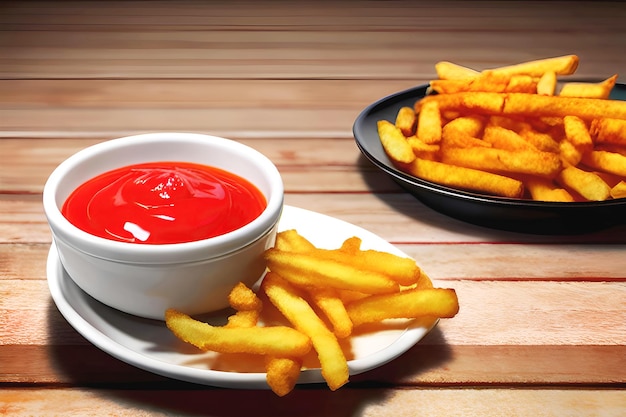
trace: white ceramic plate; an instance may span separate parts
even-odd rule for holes
[[[211,352],[201,352],[175,338],[162,322],[140,318],[123,313],[99,303],[78,288],[64,270],[60,262],[54,245],[51,246],[47,264],[48,283],[52,297],[62,315],[82,335],[100,349],[117,358],[136,367],[170,378],[213,386],[248,389],[267,389],[265,375],[259,365],[244,356],[221,355]],[[426,335],[437,322],[426,324],[402,320],[371,332],[354,335],[347,349],[351,357],[349,361],[350,374],[355,375],[383,365],[401,355]],[[362,238],[363,248],[382,250],[406,256],[394,246],[368,231],[343,221],[325,215],[294,207],[286,206],[280,222],[279,230],[294,229],[318,246],[328,248],[337,248],[347,237],[356,236]],[[299,383],[317,383],[324,382],[319,369],[313,367],[302,371]],[[224,316],[210,318],[217,321],[224,320]]]

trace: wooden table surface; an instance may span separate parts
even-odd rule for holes
[[[573,236],[533,235],[495,230],[464,223],[431,210],[405,192],[360,155],[352,135],[352,125],[359,112],[375,100],[435,78],[435,62],[445,59],[479,69],[575,52],[581,59],[576,78],[588,81],[626,73],[626,6],[619,2],[451,2],[447,1],[237,2],[150,1],[127,2],[0,2],[0,414],[11,416],[145,416],[150,415],[297,416],[623,416],[626,411],[626,226]],[[133,367],[94,347],[66,322],[49,295],[45,266],[52,239],[42,210],[41,195],[46,178],[61,161],[82,148],[114,137],[153,131],[188,131],[224,136],[252,146],[271,157],[284,177],[287,204],[334,216],[371,231],[411,255],[440,286],[456,288],[462,309],[454,319],[444,320],[419,343],[393,362],[358,376],[334,393],[323,385],[301,386],[283,399],[267,390],[224,389],[171,380]]]

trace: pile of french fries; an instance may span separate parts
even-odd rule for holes
[[[336,390],[349,381],[349,368],[344,349],[355,328],[366,324],[379,323],[389,319],[414,319],[421,318],[432,320],[455,317],[459,309],[458,299],[454,289],[434,288],[431,280],[412,259],[370,249],[361,250],[361,239],[357,237],[347,238],[338,249],[320,249],[293,229],[277,233],[276,245],[265,253],[268,270],[262,281],[259,290],[284,317],[290,325],[266,323],[263,317],[263,303],[259,295],[241,283],[232,290],[228,301],[235,311],[224,326],[213,326],[173,309],[168,309],[165,314],[166,325],[178,338],[203,350],[224,353],[245,353],[263,355],[265,362],[267,384],[277,395],[284,396],[293,390],[299,378],[305,356],[313,349],[319,361],[322,376],[331,390]]]
[[[435,64],[438,79],[430,82],[429,93],[412,107],[402,107],[394,120],[379,120],[377,127],[382,146],[394,165],[403,171],[419,178],[453,188],[502,197],[562,202],[601,201],[626,197],[626,102],[608,99],[616,82],[617,74],[597,83],[566,82],[568,76],[576,71],[579,61],[577,55],[567,55],[479,71],[445,61]]]

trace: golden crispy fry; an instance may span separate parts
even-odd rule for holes
[[[350,256],[356,254],[360,250],[362,239],[356,236],[352,236],[352,237],[345,239],[340,248],[341,252]]]
[[[322,374],[330,389],[334,391],[349,381],[349,370],[345,356],[335,335],[329,330],[307,302],[291,284],[277,274],[270,271],[266,275],[262,283],[262,288],[270,300],[296,329],[309,337],[318,355],[320,362]]]
[[[621,181],[612,187],[610,192],[613,199],[621,198],[626,198],[626,181]]]
[[[465,92],[526,92],[531,93],[536,91],[537,82],[532,77],[524,75],[518,75],[490,73],[484,73],[474,77],[462,79],[442,80],[433,80],[429,83],[432,90],[442,94]]]
[[[558,187],[550,180],[538,177],[529,177],[524,182],[526,188],[530,193],[533,200],[538,201],[569,202],[573,202],[574,199],[570,193],[566,190],[564,188]]]
[[[440,148],[440,144],[430,144],[426,143],[422,140],[415,136],[407,137],[408,144],[412,147],[415,156],[424,159],[435,159],[436,155]]]
[[[230,291],[228,298],[229,303],[232,308],[239,311],[262,311],[262,302],[254,292],[244,284],[240,282]]]
[[[414,260],[410,258],[396,255],[391,253],[372,249],[361,249],[361,239],[357,237],[352,237],[345,240],[339,249],[322,249],[314,247],[311,249],[307,248],[299,252],[305,254],[314,259],[319,259],[322,264],[326,260],[348,265],[356,270],[373,272],[387,277],[387,278],[404,286],[409,286],[417,284],[422,277],[422,272],[420,268]],[[335,271],[331,268],[329,270],[331,273]],[[330,289],[329,287],[323,286],[324,289]],[[291,255],[285,254],[283,256],[289,257]]]
[[[520,150],[537,150],[536,147],[527,141],[515,131],[498,126],[487,126],[484,131],[483,138],[484,141],[491,144],[493,148],[501,149],[505,149],[513,151]]]
[[[555,71],[546,71],[540,78],[537,84],[537,94],[543,95],[547,95],[551,96],[555,94],[557,83],[557,79]]]
[[[482,171],[429,160],[416,159],[413,163],[405,167],[406,171],[419,178],[446,186],[512,198],[520,198],[523,194],[523,185],[520,181],[504,176]],[[466,149],[459,149],[463,151]]]
[[[196,320],[185,314],[169,308],[165,314],[165,321],[168,328],[180,339],[197,347],[202,350],[209,350],[224,353],[247,353],[269,355],[281,357],[302,356],[309,352],[311,348],[311,341],[308,336],[290,327],[283,326],[267,327],[256,327],[236,328],[212,326],[206,323]]]
[[[575,72],[579,63],[579,58],[575,55],[567,55],[557,57],[534,60],[512,65],[486,70],[482,73],[513,74],[522,74],[540,77],[547,72],[553,72],[558,75],[569,75]]]
[[[546,116],[553,116],[564,117],[570,115],[577,116],[585,120],[589,120],[595,118],[605,117],[626,118],[626,101],[608,100],[588,98],[532,95],[521,93],[508,93],[503,99],[504,104],[501,113],[506,114],[524,116],[535,116],[539,114]],[[496,93],[484,93],[487,94],[498,94]]]
[[[617,80],[617,73],[607,79],[597,83],[570,82],[563,85],[559,93],[560,96],[565,97],[581,97],[605,99],[608,98]]]
[[[311,253],[301,253],[281,251],[275,248],[271,248],[264,253],[268,268],[277,273],[287,280],[296,285],[307,287],[325,286],[330,288],[351,290],[366,293],[388,293],[397,291],[399,287],[398,283],[394,281],[384,274],[374,271],[364,271],[350,264],[329,258],[322,258]]]
[[[586,124],[582,119],[576,116],[568,115],[563,118],[566,138],[572,145],[582,153],[589,151],[593,148],[593,142]]]
[[[400,129],[390,122],[385,120],[380,120],[377,124],[379,136],[384,150],[391,160],[401,163],[410,163],[416,158],[411,147],[402,133]]]
[[[281,397],[285,396],[293,390],[297,382],[300,375],[303,361],[301,357],[286,358],[268,357],[266,360],[266,379],[268,384],[274,393]]]
[[[559,156],[562,161],[564,166],[569,166],[567,165],[575,166],[579,164],[582,159],[582,152],[577,148],[568,140],[562,140],[559,144]]]
[[[626,118],[626,102],[624,101],[589,98],[550,96],[544,96],[535,94],[519,93],[467,92],[443,94],[428,96],[416,103],[415,108],[417,112],[427,103],[434,101],[438,103],[440,111],[451,110],[489,115],[505,115],[533,117],[539,115],[550,117],[563,117],[569,115],[574,115],[586,120],[604,117],[622,119]]]
[[[333,327],[333,330],[336,336],[341,339],[349,337],[352,332],[353,325],[348,315],[342,300],[336,290],[327,288],[309,288],[308,291],[314,304],[324,313]]]
[[[558,155],[547,152],[521,150],[523,151],[512,151],[503,149],[485,148],[472,148],[468,149],[446,149],[442,154],[442,162],[463,167],[492,172],[508,173],[529,174],[546,177],[553,177],[558,173],[562,166],[561,161]]]
[[[228,321],[225,325],[225,327],[235,328],[234,327],[240,328],[253,327],[257,325],[260,317],[260,311],[254,310],[241,310],[232,315],[228,316]]]
[[[521,137],[531,144],[536,148],[541,151],[557,153],[559,152],[559,142],[555,139],[555,135],[547,133],[539,132],[536,130],[529,124],[529,126],[523,128],[518,132]]]
[[[457,295],[453,289],[446,289],[438,288],[434,289],[407,290],[396,294],[371,296],[349,303],[346,308],[355,327],[363,324],[381,321],[386,319],[401,318],[435,317],[442,318],[452,317],[458,313],[459,307]]]
[[[467,136],[476,138],[482,135],[485,124],[484,118],[477,116],[462,116],[449,121],[443,128],[442,134],[445,139],[452,139],[452,137]]]
[[[537,81],[532,76],[526,75],[517,74],[511,76],[508,84],[505,89],[505,92],[530,93],[535,93],[537,89]]]
[[[459,65],[451,62],[445,61],[441,61],[435,64],[435,69],[437,73],[439,78],[444,80],[449,79],[461,79],[470,78],[480,74],[479,72],[470,68]]]
[[[608,116],[606,117],[600,117],[591,121],[590,133],[595,142],[603,144],[605,143],[626,146],[626,120],[622,119],[616,119]]]
[[[398,112],[395,121],[396,128],[397,126],[406,138],[415,134],[416,125],[417,121],[417,116],[414,111],[412,107],[402,107]]]
[[[598,150],[596,151],[592,151],[584,154],[582,158],[582,162],[589,167],[602,171],[617,175],[622,177],[626,177],[626,156],[616,153],[606,151]]]
[[[225,327],[253,327],[257,325],[262,309],[262,302],[253,291],[244,284],[240,282],[232,289],[228,297],[230,306],[237,311],[236,313],[228,317],[228,321]]]
[[[561,171],[557,178],[558,182],[562,184],[566,187],[573,190],[586,199],[592,201],[602,201],[608,199],[610,195],[610,188],[601,177],[594,173],[582,170],[574,166],[568,166]]]
[[[426,103],[422,108],[418,115],[418,119],[416,131],[416,135],[419,139],[428,144],[435,144],[440,142],[442,133],[442,121],[441,116],[437,102],[430,103]],[[412,162],[411,160],[406,163]]]
[[[316,248],[313,244],[301,235],[294,229],[289,229],[277,233],[276,237],[276,241],[274,247],[281,250],[299,252],[304,252],[308,250],[312,250]]]

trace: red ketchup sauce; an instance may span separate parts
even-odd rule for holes
[[[199,164],[175,162],[155,162],[128,166],[104,173],[82,184],[68,197],[62,208],[62,213],[73,225],[93,235],[117,241],[146,244],[165,244],[189,242],[217,236],[235,230],[257,218],[267,205],[266,199],[254,185],[235,174],[217,168]]]

